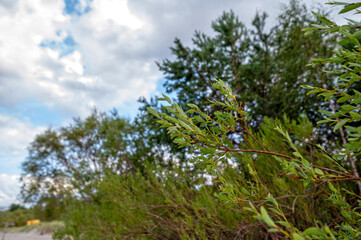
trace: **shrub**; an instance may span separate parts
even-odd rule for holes
[[[339,26],[325,17],[314,13],[324,25],[314,25],[310,28],[305,29],[307,35],[319,30],[331,33],[341,33],[343,38],[338,44],[345,45],[351,45],[351,47],[335,50],[335,56],[327,59],[314,59],[312,65],[324,64],[331,69],[325,72],[331,74],[337,79],[338,87],[333,89],[325,89],[321,87],[303,86],[307,89],[311,89],[310,94],[317,94],[332,104],[335,99],[341,107],[333,112],[319,111],[327,116],[325,120],[318,122],[333,125],[333,131],[346,129],[348,138],[344,137],[344,141],[342,146],[333,150],[331,154],[327,153],[322,146],[317,145],[326,163],[312,161],[306,153],[302,152],[290,135],[283,127],[279,126],[275,128],[284,138],[292,154],[264,145],[248,126],[249,117],[242,104],[237,101],[230,88],[222,80],[216,80],[213,86],[219,93],[224,95],[224,102],[211,102],[218,110],[211,115],[203,111],[197,106],[193,104],[188,104],[189,109],[186,113],[179,105],[164,95],[158,100],[168,102],[170,106],[163,107],[167,113],[159,113],[155,110],[147,109],[156,116],[161,127],[167,128],[172,139],[181,147],[191,147],[194,155],[193,162],[206,169],[211,174],[216,176],[221,183],[219,191],[217,195],[219,199],[234,206],[240,206],[254,214],[256,218],[268,226],[268,231],[276,236],[297,239],[359,239],[361,235],[361,216],[358,210],[361,203],[359,195],[361,188],[355,188],[361,180],[359,176],[357,163],[361,148],[361,128],[359,124],[361,117],[361,93],[357,90],[361,77],[361,46],[358,38],[361,33],[361,23],[351,20],[351,25]],[[279,167],[280,175],[294,179],[303,184],[305,193],[319,189],[328,195],[328,199],[331,204],[323,207],[330,214],[336,210],[343,215],[333,222],[315,217],[311,218],[318,225],[306,229],[297,221],[290,222],[286,212],[291,205],[283,205],[281,199],[287,196],[280,196],[281,191],[275,191],[274,183],[265,181],[263,174],[256,163],[262,161],[264,173],[271,169],[259,155],[274,159]],[[248,183],[240,186],[235,185],[224,170],[224,166],[236,158],[242,159],[248,171],[244,169],[240,174],[247,174],[249,178],[243,178]],[[348,3],[334,2],[328,4],[343,5],[340,14],[354,10],[358,12],[357,8],[361,7],[361,3]],[[271,173],[276,181],[277,177],[276,173]],[[307,140],[302,144],[310,144]],[[356,184],[348,183],[355,180]],[[292,209],[296,202],[296,197]]]

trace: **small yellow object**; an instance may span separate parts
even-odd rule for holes
[[[28,226],[34,224],[40,223],[40,220],[38,219],[34,219],[36,220],[31,220],[27,221],[27,224]]]

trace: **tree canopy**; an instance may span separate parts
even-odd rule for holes
[[[107,115],[94,110],[91,115],[83,120],[78,118],[68,125],[57,130],[50,128],[38,135],[29,147],[29,154],[26,161],[23,162],[22,167],[24,174],[22,192],[24,199],[30,201],[38,199],[39,196],[50,194],[60,194],[65,191],[75,191],[86,196],[92,194],[91,186],[95,181],[99,180],[108,172],[115,174],[123,174],[138,167],[135,161],[130,161],[130,146],[129,135],[131,131],[131,127],[127,121],[118,117],[117,112]]]
[[[214,79],[221,79],[232,86],[235,95],[252,117],[255,122],[260,123],[264,116],[273,117],[282,117],[284,113],[293,119],[299,118],[301,112],[305,112],[310,119],[315,123],[320,117],[316,110],[321,106],[329,110],[329,104],[324,104],[315,98],[305,97],[306,91],[298,88],[302,84],[315,84],[321,81],[327,86],[333,86],[332,79],[323,75],[321,69],[313,69],[306,67],[307,63],[314,58],[330,57],[335,46],[335,37],[326,37],[318,33],[306,36],[300,30],[319,20],[309,13],[306,7],[294,0],[287,4],[277,20],[277,25],[272,27],[266,26],[268,15],[264,13],[257,13],[250,28],[246,27],[232,11],[224,13],[212,23],[213,35],[209,36],[196,30],[193,39],[193,46],[185,46],[177,37],[174,41],[174,45],[171,49],[173,57],[158,63],[159,68],[166,76],[165,86],[167,93],[175,92],[179,103],[184,106],[187,102],[192,102],[200,106],[204,106],[208,99],[222,100],[222,96],[209,86]]]

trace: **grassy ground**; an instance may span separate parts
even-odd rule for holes
[[[59,221],[53,221],[51,222],[41,222],[37,224],[33,224],[28,226],[15,227],[11,227],[7,229],[7,232],[26,232],[35,231],[42,235],[43,234],[50,234],[55,230],[61,227],[63,227],[63,222]]]

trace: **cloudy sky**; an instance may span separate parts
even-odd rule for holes
[[[195,29],[211,34],[211,21],[217,18],[222,12],[233,9],[243,22],[249,25],[256,11],[268,11],[271,23],[281,11],[281,3],[287,0],[118,0],[0,0],[0,96],[0,206],[5,206],[14,201],[18,190],[17,180],[20,173],[20,164],[26,156],[26,148],[34,136],[50,126],[57,127],[66,124],[73,117],[86,116],[94,106],[104,112],[116,107],[123,117],[134,118],[138,108],[137,99],[141,96],[148,98],[162,91],[162,74],[157,68],[154,62],[170,57],[169,49],[174,38],[178,37],[189,46]],[[323,0],[306,0],[307,5],[328,2]]]

